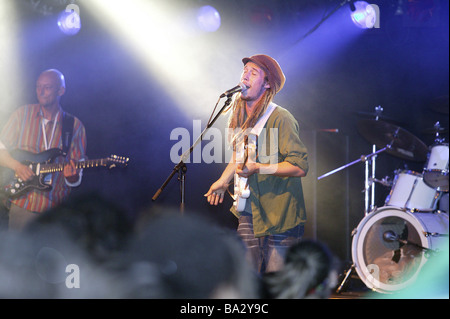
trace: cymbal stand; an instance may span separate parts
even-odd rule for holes
[[[444,139],[440,138],[440,136],[439,132],[441,128],[440,123],[441,122],[437,121],[434,126],[435,132],[435,138],[434,143],[436,144],[440,144],[444,142]]]
[[[399,129],[397,129],[391,142],[380,150],[376,150],[376,146],[374,143],[372,146],[372,153],[367,155],[362,155],[359,160],[356,160],[352,162],[318,177],[318,180],[335,173],[343,169],[355,164],[359,162],[365,162],[365,186],[364,190],[365,196],[365,217],[374,209],[375,195],[375,187],[374,182],[376,179],[376,156],[380,153],[385,151],[391,148],[396,138],[398,137]],[[341,283],[335,292],[340,293],[355,267],[354,262],[350,267],[345,273],[344,278]],[[376,120],[378,120],[380,115],[383,110],[384,109],[380,106],[375,107],[376,116]],[[369,171],[371,171],[371,178],[369,178]],[[370,192],[370,204],[369,201],[369,188]]]
[[[365,163],[365,186],[364,191],[365,201],[364,199],[365,205],[364,213],[366,217],[374,208],[375,189],[375,185],[373,181],[375,180],[376,162],[376,154],[379,154],[376,150],[376,145],[372,145],[372,154],[369,154],[370,158],[362,156],[361,158]],[[353,263],[347,270],[343,279],[340,284],[336,290],[336,293],[340,293],[344,287],[345,284],[355,268],[355,264]],[[369,169],[371,165],[371,172],[372,178],[369,178]],[[370,204],[369,201],[369,188],[371,192],[370,195]],[[386,147],[379,151],[381,152],[387,149]]]
[[[372,181],[376,180],[376,155],[375,155],[369,160],[365,160],[365,192],[364,190],[365,196],[365,217],[375,208],[375,183]],[[380,104],[379,106],[375,107],[375,113],[376,115],[375,120],[378,121],[383,109]],[[372,146],[372,154],[376,154],[376,146],[374,143]],[[371,168],[371,178],[369,178],[369,168]],[[369,188],[370,190],[370,204],[369,201]]]

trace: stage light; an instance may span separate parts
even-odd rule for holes
[[[160,84],[162,91],[174,104],[189,113],[190,117],[209,115],[211,103],[216,102],[217,92],[235,81],[233,74],[226,75],[218,81],[210,81],[211,63],[217,59],[217,51],[211,49],[211,38],[207,36],[202,36],[205,32],[198,25],[197,16],[200,6],[179,6],[175,4],[180,1],[116,0],[84,0],[84,8],[107,30],[113,34],[115,41],[121,42],[134,57],[136,62],[141,64],[143,69],[147,69],[152,85]],[[218,22],[218,16],[213,15],[213,21]],[[195,100],[194,105],[189,102]]]
[[[367,29],[372,28],[377,26],[378,19],[377,12],[373,6],[364,1],[358,1],[354,2],[352,1],[350,6],[352,11],[351,16],[352,20],[356,26],[363,29]]]
[[[218,30],[221,24],[221,18],[219,13],[214,7],[208,5],[204,6],[203,6],[198,10],[197,15],[197,23],[201,30],[208,32],[214,32]]]
[[[24,69],[27,67],[20,57],[23,44],[21,42],[23,32],[22,29],[23,25],[20,24],[21,8],[17,1],[2,1],[0,8],[0,21],[3,21],[0,25],[0,37],[2,44],[0,47],[0,72],[2,76],[0,76],[0,95],[1,99],[0,110],[0,127],[4,124],[10,113],[23,99],[23,93],[20,88],[24,86]]]
[[[66,10],[60,13],[58,19],[58,23],[57,21],[58,26],[63,33],[67,35],[74,35],[78,33],[81,27],[81,22],[80,17],[77,11],[72,9],[68,8]]]

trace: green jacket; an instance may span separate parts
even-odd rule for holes
[[[281,177],[259,173],[249,177],[248,182],[251,196],[247,199],[245,211],[253,215],[253,225],[255,237],[259,237],[272,234],[282,233],[306,221],[306,216],[301,177]],[[257,162],[266,163],[279,163],[286,161],[308,172],[307,150],[299,136],[299,124],[289,111],[281,107],[277,106],[268,119],[258,139],[257,146]],[[237,218],[241,215],[232,206],[231,211]],[[278,132],[278,138],[275,137]],[[272,133],[272,141],[270,135]]]

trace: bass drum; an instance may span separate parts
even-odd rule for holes
[[[421,268],[433,254],[431,252],[441,247],[445,248],[448,244],[448,237],[449,219],[448,214],[439,212],[433,213],[411,213],[396,207],[382,207],[366,216],[359,224],[354,235],[352,243],[352,258],[358,275],[368,288],[381,293],[393,293],[401,290],[414,282]]]

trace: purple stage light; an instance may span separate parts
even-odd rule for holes
[[[59,28],[64,34],[69,35],[74,35],[78,33],[81,27],[81,22],[79,14],[74,10],[68,10],[61,12],[58,18],[58,22],[57,23]]]
[[[221,24],[221,20],[219,12],[213,7],[208,5],[200,8],[197,13],[197,22],[201,30],[208,32],[214,32],[218,30]]]
[[[352,11],[351,16],[352,20],[357,27],[364,29],[369,29],[374,27],[377,23],[377,19],[380,19],[377,15],[377,11],[375,10],[373,5],[371,5],[364,1],[356,1],[351,7]]]

